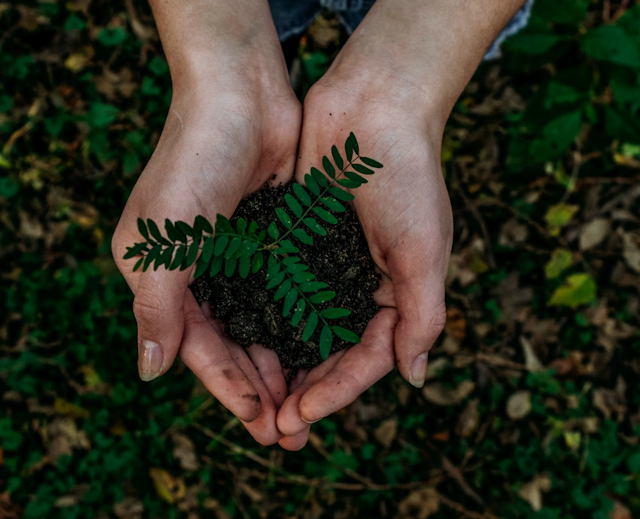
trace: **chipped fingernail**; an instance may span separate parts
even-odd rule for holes
[[[163,359],[163,353],[161,348],[156,342],[148,340],[139,340],[138,357],[138,366],[140,379],[144,381],[150,381],[158,377],[163,371],[164,366]]]
[[[310,425],[315,423],[321,420],[322,418],[312,421],[305,420],[304,418],[301,418],[304,422]]]
[[[427,366],[428,358],[428,352],[425,352],[417,357],[413,363],[409,377],[409,382],[417,388],[422,388],[425,382]]]

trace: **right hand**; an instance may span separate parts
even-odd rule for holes
[[[136,219],[153,219],[163,230],[165,218],[193,223],[195,216],[202,215],[214,223],[217,213],[230,217],[241,199],[260,188],[266,181],[285,182],[291,178],[294,167],[301,121],[301,108],[288,82],[288,76],[282,56],[264,56],[264,49],[249,51],[249,58],[241,63],[235,54],[230,62],[215,63],[220,69],[196,74],[199,79],[191,81],[188,74],[181,74],[178,87],[174,77],[174,96],[162,135],[155,151],[130,196],[113,237],[112,249],[116,263],[134,294],[134,312],[138,325],[138,367],[142,380],[151,380],[165,373],[171,366],[177,354],[219,401],[240,419],[259,443],[273,444],[282,437],[275,424],[276,412],[288,392],[276,353],[256,345],[246,350],[225,338],[211,325],[207,309],[201,310],[188,287],[193,275],[194,266],[183,271],[163,269],[132,272],[137,258],[123,260],[126,248],[141,240]]]

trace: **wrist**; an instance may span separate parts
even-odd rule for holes
[[[231,3],[221,0],[195,0],[185,3],[180,0],[150,0],[171,74],[175,96],[199,94],[204,91],[208,95],[222,91],[243,90],[245,85],[282,91],[289,87],[288,73],[268,4],[266,0],[236,0]]]

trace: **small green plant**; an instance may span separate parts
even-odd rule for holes
[[[273,220],[266,230],[259,230],[256,222],[238,218],[235,230],[227,218],[218,214],[214,227],[203,215],[196,216],[193,227],[182,221],[165,220],[166,237],[162,235],[156,223],[150,219],[138,219],[138,229],[146,240],[126,249],[125,259],[141,256],[134,267],[134,271],[142,267],[144,272],[153,264],[154,271],[161,266],[170,270],[187,268],[197,262],[195,278],[209,271],[211,277],[221,272],[229,278],[236,272],[243,278],[262,269],[267,255],[265,282],[267,289],[275,289],[274,301],[283,300],[282,316],[286,317],[293,310],[291,325],[297,326],[308,311],[307,321],[302,334],[303,341],[309,341],[320,321],[324,324],[320,334],[320,353],[323,360],[327,358],[331,349],[334,332],[339,338],[352,343],[360,343],[360,338],[350,330],[336,325],[330,325],[328,321],[350,315],[350,311],[342,308],[327,308],[320,311],[314,306],[331,301],[336,295],[326,283],[317,280],[298,255],[299,249],[291,240],[295,238],[304,245],[313,245],[313,239],[304,228],[322,236],[326,235],[326,229],[314,218],[313,214],[327,224],[337,224],[337,218],[322,206],[337,212],[346,211],[342,203],[353,200],[354,196],[336,185],[352,189],[368,182],[363,175],[374,175],[374,168],[382,168],[382,163],[359,155],[359,144],[351,132],[345,143],[346,163],[335,145],[330,149],[333,162],[325,155],[322,160],[323,169],[329,179],[319,170],[313,167],[305,177],[306,188],[295,182],[292,187],[294,196],[288,193],[283,197],[294,218],[283,207],[276,208],[275,212],[284,230]]]

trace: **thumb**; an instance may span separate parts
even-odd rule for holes
[[[165,373],[173,363],[178,352],[182,339],[184,324],[184,307],[188,281],[189,271],[179,272],[154,271],[150,269],[140,275],[138,285],[134,292],[133,310],[138,326],[138,367],[140,378],[144,381],[150,381]]]

